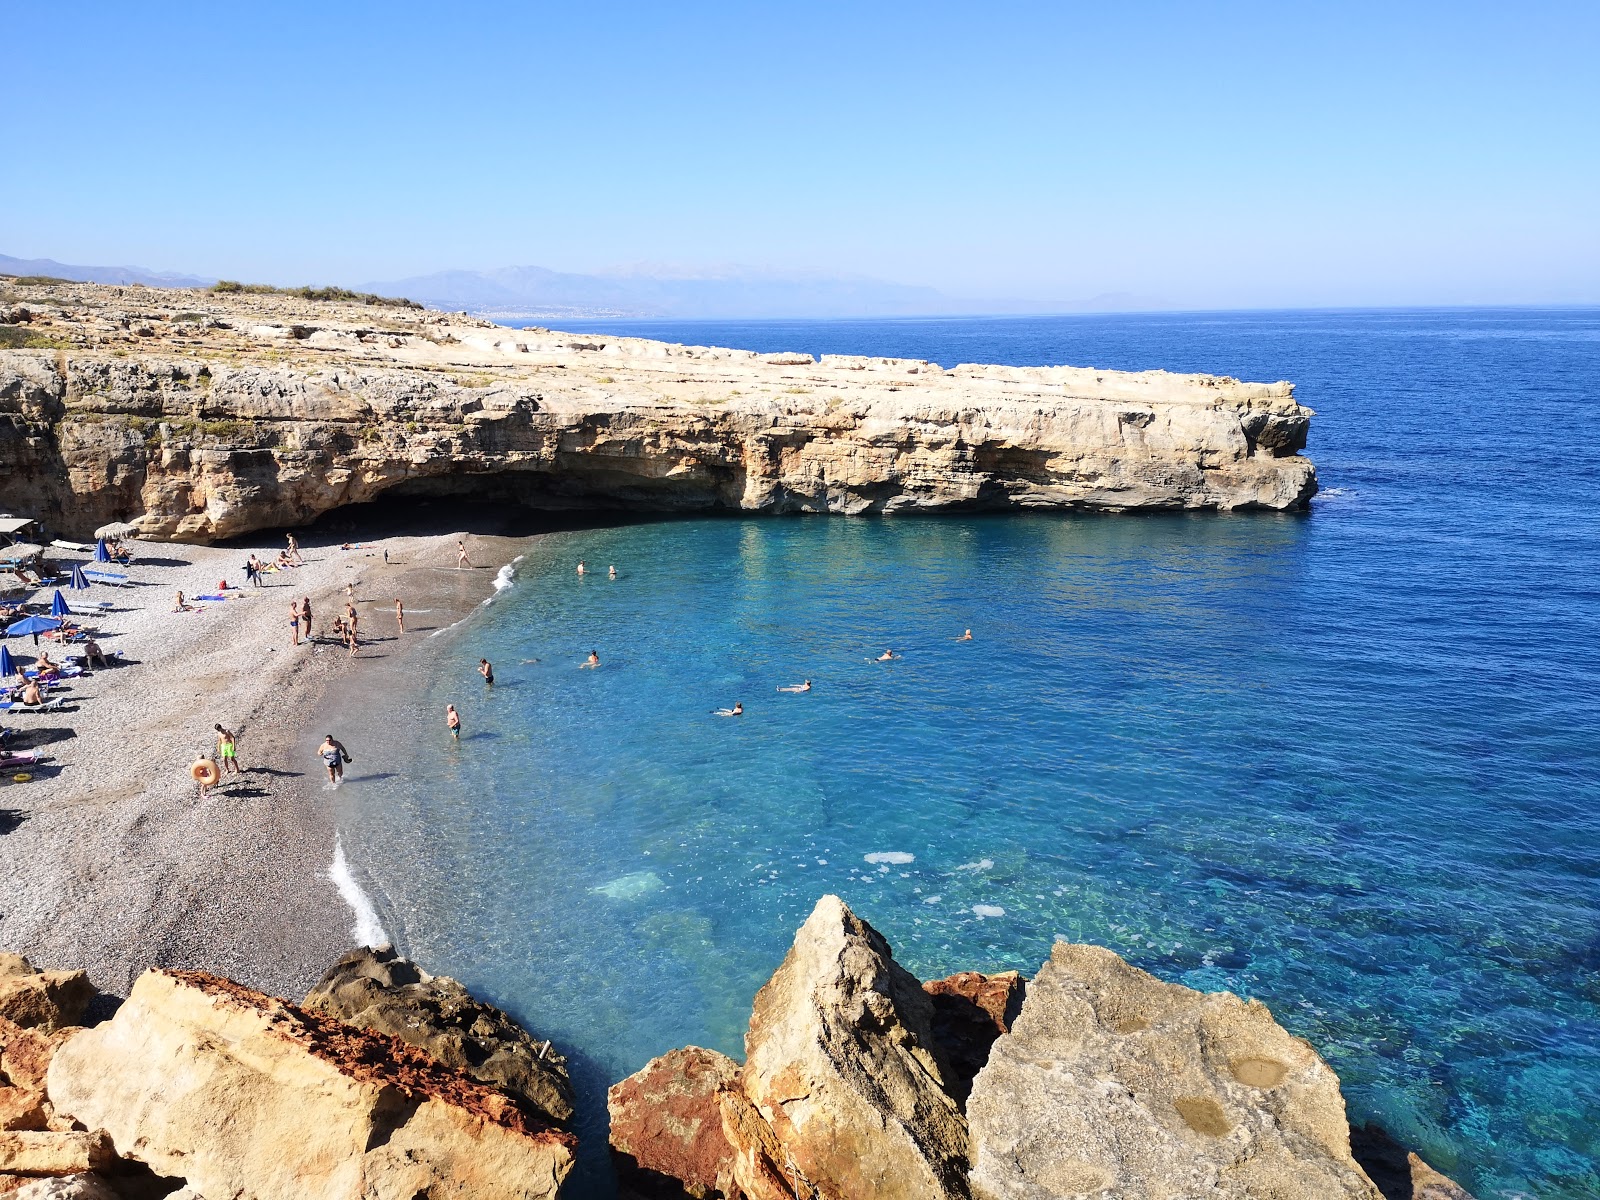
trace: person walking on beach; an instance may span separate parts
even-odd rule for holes
[[[404,611],[403,602],[397,598],[395,602],[395,609],[397,624],[400,633],[404,634]]]
[[[216,764],[201,752],[196,758],[190,769],[191,776],[199,786],[199,798],[202,803],[208,798],[210,790],[220,782],[221,774]]]
[[[298,541],[292,533],[287,535],[287,550],[291,561],[296,565],[302,565],[304,561],[301,555]]]
[[[494,682],[494,676],[491,663],[485,658],[481,659],[477,669],[479,674],[483,677],[487,685],[492,685]]]
[[[461,722],[458,712],[453,704],[447,704],[446,721],[447,727],[453,739],[459,742]]]
[[[293,645],[297,647],[300,643],[300,634],[302,615],[301,605],[299,600],[291,601],[291,618]]]
[[[457,569],[467,569],[471,567],[467,552],[463,541],[458,540],[458,558]]]
[[[338,783],[343,777],[345,764],[353,761],[346,748],[329,733],[325,735],[325,739],[318,749],[318,753],[327,768],[330,783]]]
[[[237,760],[237,738],[235,733],[217,724],[214,727],[217,739],[217,747],[221,773],[226,775],[230,770],[236,774],[243,774]]]

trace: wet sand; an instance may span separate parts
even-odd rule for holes
[[[174,593],[208,594],[220,579],[244,585],[242,565],[252,550],[266,560],[284,545],[280,538],[222,548],[138,543],[129,586],[65,593],[70,604],[109,602],[109,609],[81,608],[106,652],[122,651],[122,663],[69,682],[67,712],[10,717],[13,748],[38,748],[53,756],[28,782],[0,784],[0,948],[24,953],[39,966],[87,968],[101,990],[124,995],[139,972],[156,965],[210,970],[277,994],[298,997],[354,942],[354,913],[329,878],[336,838],[331,796],[316,748],[326,730],[310,726],[328,689],[381,704],[384,695],[365,695],[360,675],[395,678],[384,666],[473,609],[492,592],[496,571],[528,545],[528,537],[461,535],[366,537],[346,551],[340,537],[301,533],[305,566],[267,575],[263,588],[248,588],[194,612],[172,612]],[[214,753],[216,722],[238,733],[241,776],[230,775],[202,802],[188,770],[197,752]],[[354,659],[324,634],[345,602],[345,584],[354,582],[363,646]],[[289,602],[310,595],[320,640],[293,646]],[[396,596],[418,611],[401,638],[392,612]],[[474,569],[455,569],[457,537],[465,537]],[[30,638],[7,640],[14,654],[32,656]],[[360,761],[349,769],[350,783],[373,765]],[[64,565],[87,557],[62,553]]]

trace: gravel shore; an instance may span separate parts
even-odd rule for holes
[[[490,593],[495,570],[527,544],[525,539],[447,534],[366,539],[345,549],[339,541],[303,534],[304,563],[191,612],[172,612],[177,589],[189,596],[212,593],[219,580],[245,585],[243,564],[252,552],[270,560],[284,544],[278,539],[219,548],[138,542],[128,588],[100,586],[64,595],[120,663],[68,683],[65,712],[9,717],[13,748],[39,748],[52,757],[28,782],[0,784],[0,949],[22,952],[41,967],[86,967],[101,990],[124,995],[139,972],[156,965],[210,970],[280,995],[298,997],[352,942],[353,914],[328,877],[336,833],[316,747],[324,730],[307,727],[325,689],[422,642],[432,629],[460,618]],[[310,596],[320,636],[343,605],[353,583],[364,645],[355,659],[331,640],[291,643],[290,601]],[[216,723],[237,732],[242,776],[227,776],[203,803],[188,770],[197,752],[214,753]],[[396,597],[432,612],[398,635],[393,609]],[[465,538],[475,569],[455,570],[457,538]],[[5,641],[19,657],[34,654],[30,638]],[[69,566],[88,557],[61,551],[55,560]]]

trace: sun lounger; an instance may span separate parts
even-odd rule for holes
[[[84,568],[83,575],[92,582],[101,583],[117,586],[124,586],[129,583],[128,575],[114,572]]]
[[[0,702],[0,711],[12,713],[29,712],[59,712],[63,707],[66,701],[60,697],[45,702],[39,705],[25,705],[18,702]]]
[[[94,545],[56,539],[49,544],[54,548],[68,550],[82,553],[91,553],[94,549]]]

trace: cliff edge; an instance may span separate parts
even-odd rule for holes
[[[1201,375],[939,364],[902,359],[774,354],[495,326],[463,315],[266,295],[0,281],[0,347],[0,402],[0,509],[31,515],[78,537],[111,520],[138,518],[145,537],[200,542],[309,521],[332,509],[389,495],[460,495],[546,507],[618,507],[632,510],[869,513],[1018,509],[1294,509],[1316,492],[1315,469],[1303,451],[1312,412],[1294,401],[1293,387]]]

